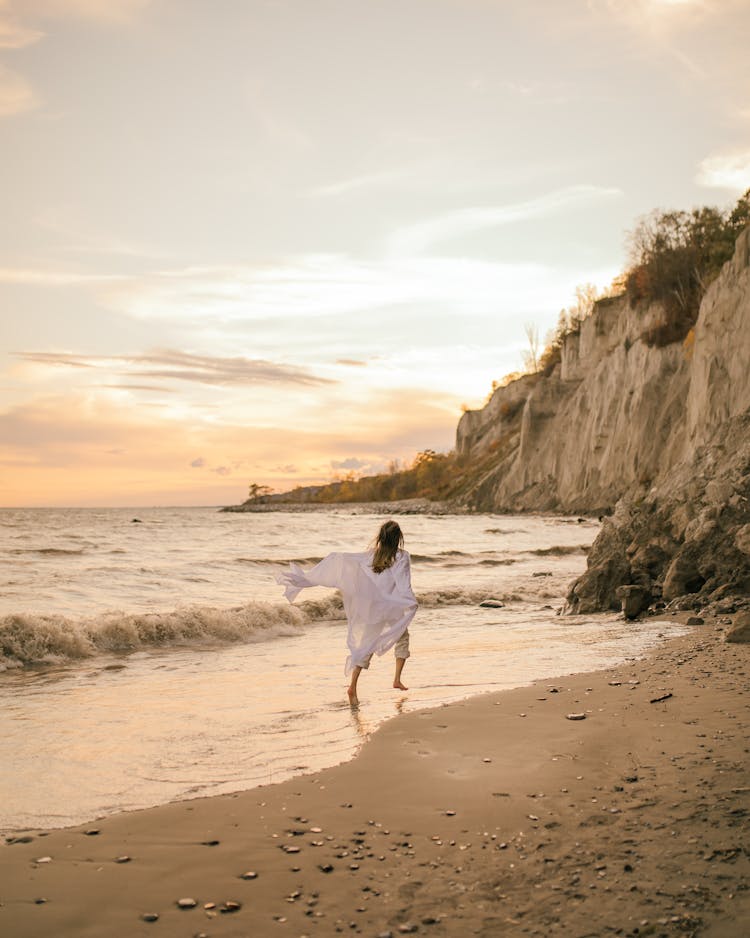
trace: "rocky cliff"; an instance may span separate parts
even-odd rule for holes
[[[478,509],[596,511],[615,508],[590,553],[588,572],[570,589],[570,609],[581,612],[619,606],[618,586],[639,587],[640,604],[686,596],[719,600],[729,591],[750,588],[750,228],[738,237],[734,255],[704,295],[696,325],[681,343],[659,344],[663,311],[658,305],[634,310],[624,296],[600,302],[578,331],[563,342],[561,361],[549,375],[530,375],[497,390],[483,409],[464,413],[457,431],[457,453],[478,467],[477,477],[462,501]]]

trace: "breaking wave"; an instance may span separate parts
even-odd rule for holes
[[[293,563],[302,565],[315,564],[319,563],[324,558],[320,557],[292,558],[260,558],[238,557],[235,562],[240,563],[266,566],[270,564],[275,565],[285,566]]]
[[[561,556],[588,552],[590,545],[557,545],[547,548],[542,548],[534,549],[524,552],[536,556]]]
[[[33,554],[53,556],[80,555],[86,553],[85,549],[41,548],[13,548],[8,553],[20,555],[21,554]]]
[[[13,614],[0,617],[0,671],[39,664],[53,664],[90,658],[106,654],[123,654],[164,647],[204,647],[222,644],[263,642],[282,637],[298,635],[312,623],[344,619],[342,597],[337,593],[321,599],[304,601],[299,604],[252,602],[236,607],[185,606],[168,612],[140,613],[112,612],[90,618],[74,619],[61,615]],[[494,595],[485,590],[439,589],[417,595],[420,606],[475,605],[488,599],[510,602],[522,600],[518,595]]]

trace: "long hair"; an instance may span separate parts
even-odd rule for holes
[[[403,534],[399,524],[391,520],[383,523],[375,540],[372,568],[375,573],[380,573],[391,566],[395,559],[398,549],[402,547],[404,542]]]

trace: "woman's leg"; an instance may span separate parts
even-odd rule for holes
[[[358,704],[357,689],[357,684],[362,668],[360,665],[355,665],[352,672],[350,685],[347,691],[350,704],[354,706]]]
[[[409,633],[407,629],[399,639],[395,646],[394,650],[396,659],[396,667],[393,685],[394,688],[402,690],[409,690],[401,681],[401,674],[407,658],[410,657],[409,642]]]

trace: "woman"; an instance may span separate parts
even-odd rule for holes
[[[409,554],[403,549],[403,533],[395,521],[387,521],[381,526],[372,549],[362,553],[331,553],[307,573],[292,562],[289,572],[278,575],[276,581],[285,586],[285,595],[291,603],[302,589],[314,586],[335,587],[341,591],[348,624],[348,654],[344,672],[352,675],[348,694],[351,705],[358,705],[357,684],[361,670],[368,669],[373,653],[381,655],[395,645],[396,667],[393,687],[403,690],[409,689],[400,681],[406,658],[410,656],[408,627],[417,610],[417,602],[411,587]]]

